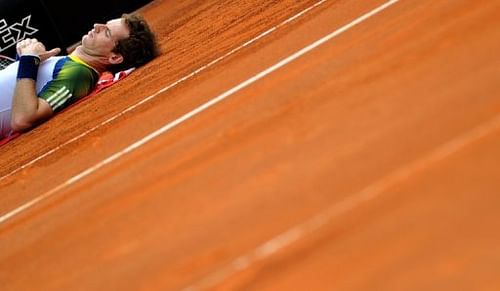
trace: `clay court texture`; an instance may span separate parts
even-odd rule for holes
[[[58,115],[51,120],[0,148],[0,290],[500,290],[500,1],[371,0],[189,1],[156,0],[140,10],[157,33],[163,54],[112,87]]]

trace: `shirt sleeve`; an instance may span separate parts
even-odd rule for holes
[[[75,64],[71,65],[64,65],[57,74],[54,79],[48,82],[43,88],[39,94],[39,98],[46,100],[54,112],[58,112],[79,99],[89,94],[92,90],[96,81],[95,77],[89,69],[79,64]]]

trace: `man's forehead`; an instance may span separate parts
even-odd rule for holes
[[[118,19],[114,19],[107,21],[106,25],[108,28],[109,34],[115,38],[116,40],[128,37],[130,32],[129,29],[126,24],[125,20],[122,18],[116,18]]]

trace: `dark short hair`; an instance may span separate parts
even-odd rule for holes
[[[113,51],[122,55],[124,59],[122,63],[110,66],[108,69],[114,73],[134,67],[137,68],[145,64],[154,58],[159,54],[159,51],[155,36],[147,23],[142,16],[135,14],[123,14],[122,18],[129,29],[129,37],[118,41]]]

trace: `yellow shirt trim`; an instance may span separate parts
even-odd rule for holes
[[[85,62],[80,58],[74,55],[69,55],[69,58],[76,62],[88,67],[95,71],[98,75],[100,74],[99,71],[98,71],[94,68]]]

